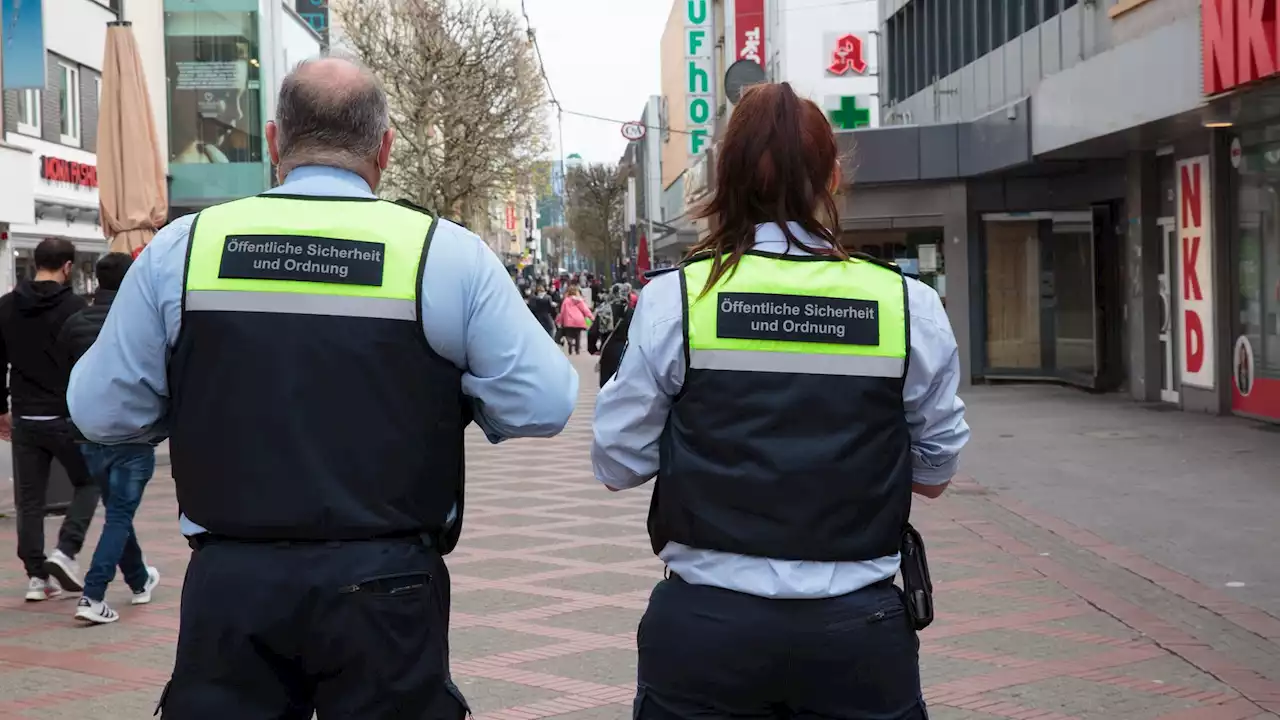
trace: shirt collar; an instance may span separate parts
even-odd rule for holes
[[[754,249],[769,252],[781,254],[802,254],[799,250],[789,243],[782,231],[781,226],[775,223],[763,223],[756,226]],[[798,222],[787,222],[787,227],[798,240],[806,246],[816,248],[829,247],[829,243],[822,238],[809,234]]]
[[[348,170],[327,166],[309,165],[295,168],[290,172],[281,185],[267,192],[271,193],[284,194],[337,196],[360,197],[375,197],[368,183],[360,175]]]

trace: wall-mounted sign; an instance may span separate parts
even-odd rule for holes
[[[1275,18],[1280,6],[1280,0],[1202,0],[1201,7],[1203,90],[1206,95],[1214,95],[1247,83],[1276,74],[1280,69],[1280,58],[1276,57],[1280,27]]]
[[[329,0],[296,0],[295,9],[299,16],[309,24],[322,38],[326,46],[328,41],[329,19]]]
[[[1215,388],[1215,350],[1213,316],[1213,255],[1209,166],[1209,156],[1201,156],[1180,161],[1177,165],[1178,187],[1177,222],[1179,251],[1178,256],[1180,304],[1183,311],[1179,322],[1179,335],[1183,340],[1180,374],[1183,385],[1209,389]]]
[[[764,0],[736,0],[734,12],[734,22],[736,38],[736,52],[738,60],[750,60],[764,68],[767,62],[765,42],[765,29]]]
[[[646,126],[641,122],[633,121],[622,124],[621,129],[622,136],[629,141],[637,141],[644,138],[646,134]]]
[[[685,93],[685,122],[688,135],[688,155],[693,159],[705,153],[710,144],[715,122],[715,95],[713,67],[714,38],[712,34],[711,0],[685,0],[684,52],[686,74]]]
[[[506,206],[505,219],[505,229],[509,231],[514,231],[517,227],[517,214],[515,204],[509,204]]]
[[[0,20],[3,24],[3,90],[30,89],[44,89],[46,85],[46,53],[42,12],[42,3],[34,0],[0,0]]]
[[[835,76],[866,75],[870,68],[866,56],[869,45],[864,35],[853,33],[828,33],[824,44],[827,54],[825,59],[827,75]]]
[[[871,96],[826,96],[824,100],[825,110],[832,125],[835,129],[850,130],[862,127],[870,127],[872,120],[870,108],[875,99]]]
[[[66,183],[88,188],[98,188],[98,183],[95,165],[74,162],[51,156],[42,156],[40,160],[40,175],[45,181],[52,182]]]

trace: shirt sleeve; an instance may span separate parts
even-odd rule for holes
[[[957,344],[948,318],[936,291],[922,283],[908,279],[908,295],[910,310],[911,345],[909,365],[904,390],[904,403],[911,434],[913,463],[913,482],[924,485],[942,485],[955,475],[961,450],[969,439],[970,431],[964,417],[965,405],[957,394],[961,375]]]
[[[169,320],[180,311],[182,266],[172,267],[169,259],[183,259],[191,220],[187,218],[165,227],[138,257],[127,272],[98,338],[72,369],[68,391],[68,403],[74,423],[89,440],[106,444],[146,441],[165,433],[169,397],[167,366],[171,341],[177,330]]]
[[[685,371],[683,345],[682,304],[678,274],[669,273],[655,279],[643,292],[630,320],[627,341],[617,373],[601,389],[596,402],[591,457],[596,478],[606,486],[620,490],[640,486],[655,476],[659,468],[659,444],[674,398],[683,386]]]
[[[579,379],[569,360],[527,308],[517,288],[499,259],[475,234],[446,221],[439,221],[423,272],[422,315],[425,334],[432,349],[463,370],[463,391],[472,399],[475,418],[491,442],[520,437],[551,437],[563,430],[576,404]]]

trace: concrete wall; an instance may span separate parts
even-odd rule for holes
[[[666,100],[667,108],[666,119],[669,132],[664,132],[662,140],[662,164],[661,181],[663,189],[667,187],[688,167],[687,140],[682,131],[686,129],[685,110],[685,83],[684,56],[682,45],[684,32],[683,15],[684,0],[674,0],[660,42],[660,74],[661,94]]]
[[[168,107],[163,4],[162,0],[128,0],[124,7],[125,19],[132,23],[136,43],[142,63],[157,136],[158,153],[162,166],[167,172],[168,162]]]
[[[946,274],[946,310],[957,340],[962,374],[962,383],[967,386],[971,380],[974,368],[972,351],[970,313],[971,302],[968,194],[963,181],[933,185],[887,186],[855,186],[846,190],[841,199],[841,228],[845,230],[865,230],[936,227],[942,228]]]

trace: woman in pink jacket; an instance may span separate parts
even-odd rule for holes
[[[590,320],[594,318],[593,313],[581,295],[579,288],[575,285],[570,285],[560,309],[557,324],[562,328],[563,334],[567,341],[569,352],[573,354],[581,354],[581,338],[583,330],[587,328]]]

